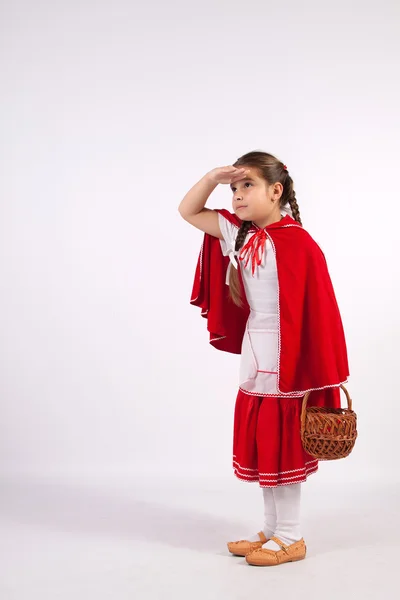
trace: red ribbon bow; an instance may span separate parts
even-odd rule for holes
[[[251,257],[252,267],[252,274],[254,277],[255,268],[261,264],[267,238],[268,237],[264,229],[260,229],[251,237],[245,246],[243,246],[239,254],[239,260],[246,260],[243,267],[246,267]]]

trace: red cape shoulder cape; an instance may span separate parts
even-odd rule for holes
[[[312,237],[288,214],[280,221],[264,228],[270,239],[276,256],[278,280],[279,332],[278,389],[283,394],[295,394],[335,387],[346,382],[349,374],[346,343],[340,314],[324,254]],[[223,255],[219,239],[205,233],[196,268],[190,304],[200,307],[202,317],[206,318],[211,344],[217,349],[237,354],[241,354],[241,344],[250,310],[245,296],[240,269],[238,270],[242,288],[243,308],[236,306],[229,297],[229,287],[225,282],[229,258]],[[240,227],[241,221],[235,215],[224,209],[218,209],[230,222]],[[250,231],[257,231],[254,225]]]

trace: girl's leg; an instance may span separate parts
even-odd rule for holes
[[[263,533],[268,540],[274,533],[276,529],[277,520],[277,516],[275,506],[275,502],[272,488],[262,488],[263,493],[264,505],[264,522]],[[248,541],[259,541],[258,533],[248,538]]]
[[[276,511],[276,525],[274,535],[278,538],[285,544],[290,545],[302,538],[300,524],[301,482],[294,484],[279,486],[272,488]],[[272,539],[262,546],[264,548],[274,550],[279,550],[280,548]]]

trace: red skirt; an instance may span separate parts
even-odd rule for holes
[[[300,430],[300,421],[302,402],[302,398],[255,396],[246,393],[239,389],[236,401],[234,417],[233,462],[234,473],[240,479],[247,482],[259,482],[260,487],[273,487],[304,482],[310,474],[315,473],[318,469],[318,460],[305,452],[302,446]]]

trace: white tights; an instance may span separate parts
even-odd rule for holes
[[[301,483],[297,483],[270,488],[262,488],[264,500],[264,523],[263,532],[267,539],[274,535],[279,538],[282,542],[289,545],[302,538],[300,527],[300,512],[301,490]],[[279,547],[274,541],[270,540],[262,547],[278,551]],[[258,541],[259,537],[256,535],[246,539],[250,541]]]

